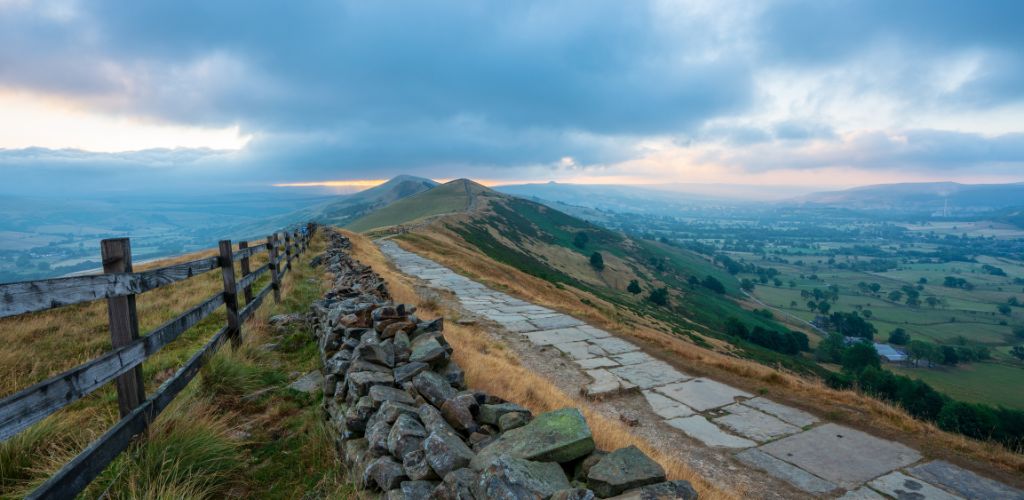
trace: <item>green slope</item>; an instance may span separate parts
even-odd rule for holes
[[[470,207],[472,198],[487,188],[465,179],[459,179],[440,185],[428,190],[402,199],[373,211],[346,225],[347,229],[359,232],[413,222],[423,218],[456,212],[464,212]]]
[[[752,328],[756,326],[779,332],[788,330],[773,320],[744,309],[737,302],[741,295],[735,278],[704,257],[689,250],[652,241],[636,240],[576,218],[539,203],[490,191],[478,196],[478,208],[467,216],[439,221],[490,258],[551,282],[588,291],[614,304],[674,325],[679,332],[695,330],[704,335],[728,340],[734,343],[745,356],[770,364],[778,363],[798,371],[819,372],[820,368],[804,356],[783,354],[725,335],[726,322],[733,317]],[[727,287],[723,295],[703,286],[690,284],[691,277],[701,280],[708,276],[716,278]],[[665,286],[669,291],[669,305],[659,306],[645,299],[651,290]],[[607,263],[615,262],[615,269],[595,270],[589,266],[590,255],[599,251]],[[638,295],[631,294],[624,288],[630,279],[637,279],[644,291]],[[588,239],[581,249],[574,243],[578,233],[585,233]],[[605,279],[614,271],[618,279]]]

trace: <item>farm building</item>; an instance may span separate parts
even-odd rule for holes
[[[884,361],[897,363],[900,362],[905,362],[908,358],[907,354],[903,351],[895,348],[889,344],[879,343],[874,343],[874,347],[880,358]]]

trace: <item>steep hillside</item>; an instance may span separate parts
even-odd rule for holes
[[[795,370],[821,372],[819,367],[805,358],[780,353],[796,354],[800,347],[782,349],[777,345],[765,346],[729,337],[725,333],[735,319],[751,329],[759,327],[806,346],[808,341],[803,334],[793,334],[770,318],[743,308],[744,299],[733,277],[704,257],[684,249],[649,240],[635,240],[566,214],[542,204],[496,192],[471,181],[459,180],[392,204],[353,223],[349,229],[364,231],[387,226],[396,226],[403,239],[445,237],[475,252],[482,263],[491,260],[505,264],[560,287],[578,289],[609,303],[623,314],[652,321],[705,347],[717,343],[721,349],[772,364],[781,363]],[[629,287],[634,280],[640,289]],[[431,215],[443,215],[424,222]]]
[[[465,212],[472,209],[477,198],[486,197],[493,192],[482,186],[466,179],[458,179],[402,199],[367,214],[344,226],[354,231],[362,231],[399,225],[421,220],[428,217],[457,212]]]

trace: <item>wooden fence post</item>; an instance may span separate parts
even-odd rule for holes
[[[219,244],[220,258],[220,262],[223,280],[228,329],[227,337],[231,339],[233,348],[241,345],[241,334],[238,313],[238,305],[233,258],[232,245],[230,240],[221,240]]]
[[[275,303],[280,303],[281,298],[277,246],[277,238],[276,233],[267,237],[267,242],[269,254],[269,260],[271,276],[271,286],[273,287],[273,291]]]
[[[286,269],[290,271],[291,270],[292,250],[292,239],[291,234],[286,231],[285,234],[285,241],[286,263]]]
[[[241,273],[243,279],[250,274],[250,260],[249,255],[245,255],[240,262]],[[253,300],[252,285],[249,285],[244,288],[244,303],[247,305]],[[248,248],[248,241],[241,241],[237,244],[240,250]]]
[[[135,294],[110,298],[107,301],[108,307],[109,329],[113,348],[116,349],[130,343],[139,337],[138,319]],[[129,371],[117,377],[116,382],[119,410],[122,418],[126,416],[146,400],[141,363]],[[104,273],[133,273],[130,243],[129,238],[118,238],[101,240],[101,251]]]

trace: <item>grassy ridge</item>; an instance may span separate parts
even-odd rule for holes
[[[467,187],[463,181],[453,181],[397,201],[374,211],[350,223],[346,227],[353,231],[366,231],[377,228],[392,226],[413,221],[427,217],[460,211],[464,211],[470,203],[470,194]]]

